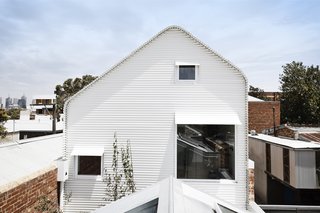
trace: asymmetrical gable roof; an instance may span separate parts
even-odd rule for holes
[[[239,209],[233,205],[199,191],[172,177],[169,177],[141,191],[137,192],[125,197],[95,211],[96,213],[127,212],[145,212],[188,213],[198,212],[199,213],[210,213],[215,212],[219,213],[228,212],[242,213],[247,212]]]
[[[243,72],[229,61],[213,50],[208,46],[202,42],[192,34],[181,27],[179,26],[173,25],[164,29],[157,34],[141,46],[135,50],[133,52],[123,59],[118,63],[113,66],[99,77],[88,85],[66,101],[65,106],[65,112],[67,112],[67,109],[70,102],[77,97],[77,96],[85,91],[92,86],[102,78],[104,78],[106,75],[114,70],[129,59],[129,58],[133,57],[136,53],[140,51],[145,47],[150,44],[159,37],[166,32],[172,30],[178,30],[184,33],[191,39],[195,41],[210,52],[212,54],[219,57],[222,61],[230,66],[240,73],[247,85],[247,79]]]

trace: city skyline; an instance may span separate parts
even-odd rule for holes
[[[281,66],[294,60],[303,62],[307,65],[317,65],[320,52],[320,18],[317,14],[320,8],[320,2],[315,0],[307,0],[302,3],[296,0],[268,1],[253,0],[203,1],[137,1],[133,2],[127,1],[107,2],[99,0],[91,1],[41,1],[37,0],[27,1],[11,1],[5,0],[0,3],[0,77],[0,97],[6,97],[9,93],[13,98],[25,93],[30,101],[34,95],[42,95],[53,94],[56,85],[61,84],[68,78],[80,77],[85,74],[100,75],[129,54],[147,40],[169,25],[178,25],[190,32],[242,70],[248,78],[250,84],[268,91],[279,91],[279,74],[283,71]]]

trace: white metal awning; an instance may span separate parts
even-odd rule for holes
[[[71,155],[74,156],[102,156],[104,152],[104,148],[102,147],[90,147],[92,148],[85,147],[87,148],[81,147],[76,147],[72,150]]]
[[[185,114],[176,113],[175,116],[175,123],[178,124],[213,124],[232,125],[241,125],[240,119],[239,119],[238,115],[234,114],[220,115],[215,115],[209,114],[207,115],[203,114],[199,115],[195,114],[189,114],[183,113]]]

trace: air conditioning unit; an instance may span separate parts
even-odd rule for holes
[[[56,160],[57,164],[58,171],[57,176],[57,181],[66,181],[68,178],[69,161],[66,159],[62,157],[61,157]]]

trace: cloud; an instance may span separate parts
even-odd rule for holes
[[[316,64],[320,53],[320,19],[318,15],[320,4],[317,0],[306,0],[303,4],[299,1],[259,1],[245,0],[187,1],[148,1],[144,0],[130,1],[114,1],[94,0],[90,1],[66,0],[45,1],[41,0],[2,0],[0,6],[0,96],[6,97],[9,92],[13,96],[19,97],[24,93],[30,97],[39,93],[53,93],[54,86],[68,78],[89,74],[98,75],[117,62],[155,34],[167,26],[173,24],[180,25],[203,41],[243,70],[248,77],[250,84],[261,87],[266,90],[277,90],[279,86],[278,78],[281,71],[281,66],[293,60],[301,60],[307,63]]]

